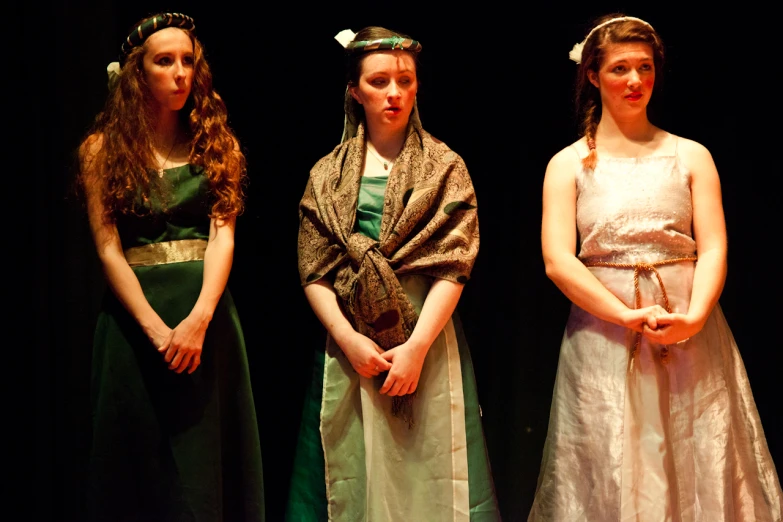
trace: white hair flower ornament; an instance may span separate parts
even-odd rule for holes
[[[334,38],[345,48],[355,38],[355,34],[351,29],[346,29],[339,32]]]
[[[108,86],[110,90],[116,85],[119,80],[120,71],[120,67],[119,62],[114,62],[110,63],[107,67],[108,82]]]
[[[569,58],[578,64],[580,64],[582,60],[582,53],[585,44],[596,31],[604,26],[618,22],[627,21],[634,21],[639,22],[647,26],[652,30],[653,30],[652,26],[647,22],[639,18],[627,16],[612,18],[601,23],[592,28],[581,42],[575,44],[569,54]]]
[[[585,42],[583,41],[575,44],[569,54],[569,58],[573,61],[580,65],[582,57],[582,52]]]

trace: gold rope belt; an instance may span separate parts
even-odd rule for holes
[[[127,261],[131,267],[142,266],[149,266],[198,260],[203,260],[207,244],[207,240],[201,239],[190,239],[184,240],[168,241],[134,247],[124,250],[124,254]]]
[[[672,313],[672,311],[663,281],[656,267],[664,266],[682,262],[693,262],[697,261],[697,257],[693,256],[664,260],[647,263],[628,263],[598,262],[584,263],[588,267],[605,267],[627,269],[633,268],[634,272],[633,276],[635,299],[635,309],[641,308],[641,294],[639,286],[639,276],[640,272],[652,272],[656,277],[662,292],[665,308],[667,312]],[[631,353],[631,358],[640,346],[642,336],[641,332],[636,332],[636,338],[634,347]],[[668,352],[668,348],[664,345],[661,350],[661,356],[664,360]]]

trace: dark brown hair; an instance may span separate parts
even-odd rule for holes
[[[346,50],[345,55],[345,61],[346,83],[348,87],[354,86],[358,85],[362,70],[362,64],[365,57],[375,51],[356,51]],[[369,26],[362,29],[356,33],[353,41],[369,41],[386,38],[395,37],[399,37],[407,39],[413,39],[404,33],[397,32],[378,26]],[[360,121],[364,119],[364,111],[362,106],[350,95],[346,95],[344,105],[345,112],[352,124],[357,125]],[[417,77],[420,64],[417,52],[408,52],[414,57],[414,61]]]
[[[600,92],[589,80],[589,71],[598,72],[607,47],[612,44],[634,42],[644,42],[652,47],[655,70],[654,90],[660,86],[663,79],[664,49],[663,44],[659,36],[651,26],[637,20],[622,20],[607,25],[596,30],[585,43],[582,52],[581,62],[578,66],[575,97],[577,116],[581,124],[581,133],[587,138],[590,152],[583,160],[583,165],[587,168],[594,168],[597,160],[595,148],[595,132],[602,113]],[[599,17],[591,28],[611,19],[628,16],[621,13],[615,13]]]

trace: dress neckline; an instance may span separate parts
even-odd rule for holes
[[[673,154],[669,153],[671,154],[651,155],[635,157],[618,157],[602,155],[598,155],[598,161],[605,160],[612,160],[624,162],[635,162],[652,160],[657,159],[672,159],[677,158],[677,154]]]
[[[187,166],[190,166],[190,163],[183,163],[185,164],[169,167],[162,169],[164,172],[173,170],[180,169]]]

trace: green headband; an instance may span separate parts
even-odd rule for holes
[[[353,41],[356,35],[351,29],[346,29],[339,32],[334,38],[349,52],[366,52],[380,50],[392,50],[396,49],[409,51],[415,53],[421,52],[422,47],[418,41],[408,38],[404,38],[400,36],[395,36],[373,40]]]
[[[422,46],[418,41],[411,39],[395,36],[391,37],[369,41],[353,41],[348,43],[345,48],[350,51],[364,52],[380,50],[390,50],[399,49],[417,53],[421,51]]]
[[[159,30],[169,27],[176,27],[185,30],[194,30],[195,26],[193,18],[180,13],[161,13],[144,22],[131,32],[121,46],[121,61],[122,63],[133,48],[140,45],[152,34]]]

